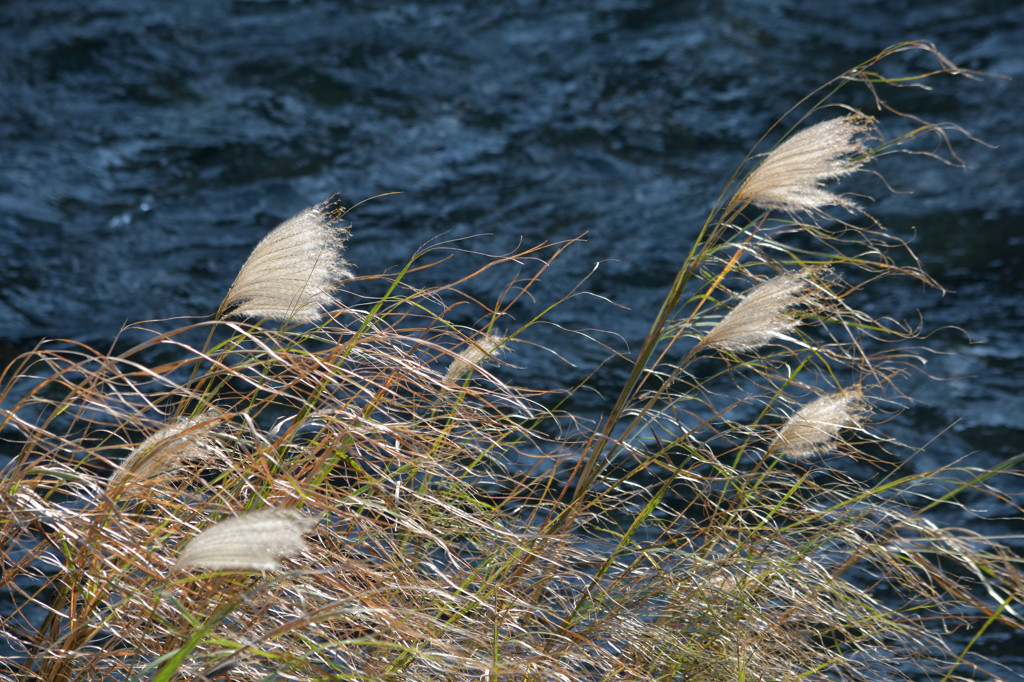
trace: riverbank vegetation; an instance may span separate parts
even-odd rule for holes
[[[48,341],[11,363],[2,376],[3,434],[20,442],[20,452],[0,474],[2,595],[10,605],[1,627],[12,647],[5,663],[14,680],[752,680],[979,679],[986,676],[972,647],[951,647],[949,632],[966,630],[971,646],[991,630],[1024,628],[1024,580],[1019,557],[984,531],[944,526],[936,512],[971,495],[999,495],[997,484],[1022,458],[983,471],[954,462],[924,474],[903,466],[911,453],[886,435],[886,423],[899,419],[901,378],[920,369],[924,351],[920,323],[866,313],[863,303],[895,276],[937,288],[904,241],[869,215],[870,195],[884,190],[885,156],[908,151],[956,165],[951,139],[967,135],[952,123],[929,123],[886,102],[909,87],[953,87],[963,73],[927,43],[894,46],[827,83],[786,113],[730,178],[660,303],[652,301],[650,331],[641,348],[617,348],[598,332],[565,328],[566,343],[607,343],[609,362],[583,371],[591,378],[556,392],[516,384],[516,364],[531,354],[530,328],[559,323],[559,306],[587,290],[548,291],[544,272],[573,253],[573,241],[532,245],[493,257],[461,244],[424,247],[399,272],[360,278],[381,292],[369,299],[345,293],[355,270],[342,256],[351,213],[334,197],[287,220],[254,249],[213,318],[196,321],[155,321],[130,325],[110,350]],[[614,370],[623,380],[596,424],[570,412],[574,397]],[[443,287],[418,285],[422,274],[449,257],[473,261],[472,273]],[[504,282],[484,297],[481,283]]]

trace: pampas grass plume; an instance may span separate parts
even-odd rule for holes
[[[479,337],[466,346],[450,364],[445,375],[445,381],[454,383],[465,377],[479,363],[493,356],[497,348],[506,341],[506,337],[495,334],[487,334]]]
[[[349,265],[340,255],[348,233],[348,226],[341,221],[346,211],[333,197],[306,210],[279,225],[260,241],[242,267],[219,308],[218,316],[254,317],[283,322],[314,322],[322,318],[324,308],[333,301],[332,294],[338,283],[353,276]]]
[[[842,429],[859,427],[870,412],[870,408],[860,388],[856,387],[836,393],[823,396],[804,406],[785,423],[769,446],[768,453],[802,459],[827,452],[833,445]]]
[[[701,342],[701,345],[731,352],[753,350],[779,338],[788,338],[786,334],[799,324],[799,320],[789,314],[790,309],[801,303],[812,303],[816,298],[808,278],[817,271],[811,268],[784,273],[762,282],[747,292],[738,304],[714,326]]]
[[[181,419],[159,429],[137,446],[110,477],[110,489],[117,489],[130,482],[136,485],[149,484],[178,468],[183,461],[208,459],[217,450],[211,435],[220,425],[219,412],[211,409],[194,417]]]
[[[296,554],[307,548],[302,536],[311,530],[316,522],[294,510],[266,509],[221,521],[205,529],[188,542],[175,563],[175,570],[183,570],[191,568],[203,568],[211,570],[275,570],[279,568],[278,558]]]
[[[847,198],[828,191],[823,184],[827,181],[839,179],[857,171],[863,163],[863,155],[870,149],[866,141],[879,138],[873,117],[859,113],[852,114],[824,121],[794,134],[776,147],[748,177],[737,192],[737,199],[750,202],[762,208],[782,210],[791,213],[803,211],[815,212],[829,206],[839,206],[853,210],[857,205]]]

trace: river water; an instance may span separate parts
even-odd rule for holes
[[[211,314],[254,243],[277,222],[339,190],[349,202],[386,192],[401,191],[358,208],[348,255],[364,275],[400,267],[426,240],[493,233],[472,245],[493,252],[540,241],[588,235],[544,280],[552,292],[563,292],[601,261],[588,287],[628,309],[581,297],[557,313],[562,324],[613,330],[635,349],[685,252],[726,179],[764,129],[808,91],[891,43],[928,39],[962,66],[1018,79],[943,80],[941,89],[900,99],[918,114],[963,125],[991,147],[953,138],[966,170],[904,156],[880,168],[899,193],[885,196],[870,207],[883,223],[912,240],[927,269],[956,294],[941,296],[904,283],[876,293],[869,305],[898,317],[922,312],[934,333],[928,373],[901,386],[917,402],[892,429],[912,446],[934,441],[915,461],[924,470],[964,456],[969,464],[990,465],[1024,450],[1024,303],[1021,270],[1024,265],[1024,136],[1019,113],[1024,109],[1024,5],[1018,1],[808,0],[512,0],[490,3],[461,0],[380,1],[222,0],[140,3],[127,0],[3,0],[0,7],[0,354],[4,362],[44,337],[68,338],[107,348],[126,321]],[[1017,506],[1024,502],[1021,482],[1007,478],[1008,504],[987,501],[983,520],[968,516],[958,522],[992,534],[1024,534]],[[1024,639],[994,629],[977,649],[1019,671],[1024,668]],[[573,377],[545,354],[515,358],[528,369],[516,379],[539,387]],[[602,352],[572,347],[565,352],[583,368],[601,359]],[[595,399],[578,407],[596,413],[608,406]],[[623,378],[613,369],[603,380],[609,389]],[[539,336],[537,343],[564,344],[564,337]]]

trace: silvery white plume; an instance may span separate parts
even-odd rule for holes
[[[347,210],[333,197],[282,223],[261,240],[242,267],[219,308],[218,317],[237,316],[262,318],[283,322],[315,322],[322,317],[324,309],[333,302],[332,293],[340,282],[353,276],[348,264],[340,254],[348,235],[348,225],[342,220]]]
[[[749,290],[731,311],[727,314],[705,335],[700,345],[732,352],[753,350],[776,339],[786,339],[789,332],[799,324],[799,320],[791,314],[790,310],[801,303],[813,307],[817,300],[817,293],[809,279],[822,269],[809,268],[786,272],[766,280]]]
[[[800,211],[815,212],[829,206],[839,206],[853,210],[857,205],[846,197],[832,193],[825,188],[826,181],[839,179],[858,170],[863,162],[863,155],[870,149],[866,141],[879,138],[873,117],[858,113],[853,113],[845,116],[827,120],[795,133],[767,154],[759,166],[751,173],[737,192],[737,198],[767,209],[777,209],[792,213]]]
[[[165,475],[173,472],[186,460],[199,460],[208,459],[218,453],[218,447],[213,434],[223,425],[219,411],[210,409],[198,415],[184,418],[159,429],[136,447],[111,476],[110,489],[117,489],[130,482],[134,485],[150,485]]]
[[[492,357],[498,348],[506,341],[506,337],[495,334],[485,334],[473,340],[452,360],[446,372],[445,380],[449,382],[456,382],[465,377],[475,366]]]
[[[213,570],[273,570],[279,568],[278,558],[297,554],[307,547],[303,535],[311,530],[316,521],[294,510],[266,509],[221,521],[205,529],[189,541],[175,563],[175,570],[202,568]]]
[[[843,429],[860,427],[870,412],[870,407],[860,388],[855,387],[832,394],[822,396],[804,406],[787,420],[769,445],[768,453],[787,456],[799,459],[825,453],[832,447]]]

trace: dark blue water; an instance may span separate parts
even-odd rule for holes
[[[939,91],[907,93],[899,101],[919,114],[963,124],[993,148],[954,138],[965,171],[906,156],[881,167],[894,188],[914,193],[888,195],[871,206],[884,223],[913,241],[927,268],[955,294],[942,297],[905,283],[874,292],[869,306],[899,316],[921,309],[929,328],[956,326],[933,334],[928,372],[947,381],[912,378],[903,387],[918,403],[892,428],[913,446],[935,441],[915,462],[923,471],[966,456],[966,463],[988,466],[1024,450],[1024,282],[1024,137],[1020,113],[1024,108],[1024,7],[1020,2],[857,0],[833,3],[760,0],[659,1],[655,0],[340,2],[326,0],[142,3],[125,0],[8,0],[0,3],[0,349],[4,361],[44,337],[70,338],[107,348],[126,321],[213,313],[251,246],[277,222],[339,190],[350,203],[386,191],[404,193],[365,204],[355,214],[349,257],[365,275],[401,266],[425,240],[494,233],[472,245],[494,253],[525,243],[588,235],[544,280],[554,298],[602,261],[589,288],[630,308],[624,311],[591,298],[578,298],[555,315],[566,326],[612,329],[636,348],[683,255],[726,179],[765,128],[807,91],[895,41],[931,39],[961,66],[1003,74],[1018,80],[944,81]],[[581,366],[577,378],[545,353],[517,352],[523,382],[543,388],[581,377],[605,355],[549,328],[538,328],[532,341],[558,348]],[[986,534],[1024,534],[1018,506],[1024,502],[1024,485],[1006,478],[1007,503],[985,500],[984,517],[958,520]],[[994,631],[978,649],[1018,669],[1024,668],[1024,640]],[[597,398],[578,407],[596,412],[604,406]],[[610,393],[621,375],[602,378]],[[442,282],[452,270],[424,275]]]

